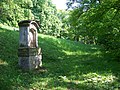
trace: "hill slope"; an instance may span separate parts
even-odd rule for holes
[[[86,45],[75,42],[55,38],[51,36],[47,36],[45,35],[39,34],[39,45],[42,49],[43,57],[43,66],[47,69],[44,71],[38,70],[29,72],[25,72],[21,71],[22,70],[18,68],[18,58],[17,53],[19,37],[19,32],[7,30],[5,29],[0,29],[0,90],[29,90],[27,89],[36,90],[50,90],[54,89],[61,90],[106,90],[112,90],[116,89],[117,90],[120,86],[120,63],[118,63],[114,61],[110,61],[110,58],[104,57],[100,51],[100,48],[96,46],[90,45]]]

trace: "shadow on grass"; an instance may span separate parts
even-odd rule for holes
[[[118,90],[120,86],[120,67],[119,65],[120,63],[118,63],[114,61],[108,61],[102,57],[98,57],[87,55],[76,56],[72,55],[74,56],[70,56],[63,58],[63,62],[62,60],[58,62],[50,63],[50,65],[48,66],[50,70],[49,71],[51,74],[51,78],[53,78],[52,80],[47,83],[47,88],[51,89],[52,88],[59,89],[64,90],[62,89],[79,90],[112,90],[116,89]],[[52,68],[51,66],[52,64]]]
[[[119,87],[120,73],[120,63],[111,60],[110,56],[106,56],[101,52],[99,47],[92,45],[85,45],[71,41],[69,42],[65,40],[60,40],[52,38],[42,37],[44,38],[39,38],[41,42],[41,47],[45,49],[43,53],[44,53],[44,58],[46,65],[49,69],[48,70],[51,75],[51,78],[54,78],[46,85],[51,87],[50,88],[54,87],[58,87],[59,89],[60,85],[62,90],[62,87],[67,87],[67,89],[76,89],[80,88],[84,90],[85,89],[99,89],[97,90],[105,89],[109,89]],[[114,76],[118,79],[117,80],[115,79],[108,84],[102,84],[94,85],[94,81],[89,84],[88,83],[78,84],[71,85],[72,79],[73,80],[78,80],[85,79],[81,76],[85,74],[87,74],[86,75],[90,73],[93,73],[94,76],[94,73],[101,76],[101,77],[105,77],[107,78],[110,76]],[[62,82],[62,84],[59,80],[59,76],[64,76],[68,77],[71,81],[71,82]],[[103,82],[106,82],[106,80],[103,80]],[[114,84],[117,83],[116,85]],[[56,83],[58,84],[55,84]],[[100,85],[102,86],[99,86]]]
[[[110,58],[109,57],[107,58],[103,57],[102,53],[100,53],[100,48],[96,46],[92,45],[86,45],[75,42],[65,40],[57,39],[49,36],[41,35],[40,33],[39,40],[39,45],[42,49],[43,57],[43,65],[48,70],[44,72],[38,71],[23,72],[22,70],[18,68],[18,58],[17,54],[18,44],[18,32],[6,30],[1,29],[3,30],[1,31],[0,32],[0,53],[1,51],[0,58],[0,90],[10,90],[15,89],[13,90],[30,89],[47,89],[45,90],[52,89],[62,89],[60,90],[67,89],[72,89],[77,90],[81,89],[85,90],[90,89],[102,89],[104,88],[95,87],[95,85],[90,83],[90,84],[84,82],[84,78],[83,75],[87,75],[89,73],[97,73],[98,75],[102,75],[104,76],[110,74],[114,74],[118,79],[120,75],[120,67],[118,62],[112,61],[108,62]]]

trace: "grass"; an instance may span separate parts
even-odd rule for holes
[[[115,61],[111,60],[110,56],[107,56],[101,53],[102,48],[94,45],[86,45],[76,42],[61,39],[53,38],[55,37],[39,34],[39,45],[42,49],[43,57],[43,65],[46,69],[45,71],[37,70],[33,71],[25,72],[18,68],[18,58],[17,53],[19,38],[19,32],[3,29],[1,27],[0,32],[0,90],[119,90],[120,88],[120,63]]]

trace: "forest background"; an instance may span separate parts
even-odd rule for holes
[[[86,44],[94,44],[102,46],[105,50],[105,53],[107,53],[111,55],[114,60],[119,61],[120,61],[120,12],[120,0],[67,0],[66,4],[68,8],[65,10],[57,10],[55,5],[53,5],[51,0],[0,0],[0,24],[2,25],[6,25],[14,27],[18,27],[18,22],[22,20],[36,20],[40,22],[40,33],[54,36],[58,38],[66,39],[75,41]]]

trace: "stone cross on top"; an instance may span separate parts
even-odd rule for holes
[[[27,69],[31,70],[37,68],[42,65],[42,59],[41,61],[42,57],[41,48],[38,47],[38,35],[37,31],[39,28],[39,26],[37,22],[35,21],[29,20],[26,20],[22,21],[18,23],[19,27],[19,46],[18,53],[19,61],[19,65],[21,68],[26,70]]]

